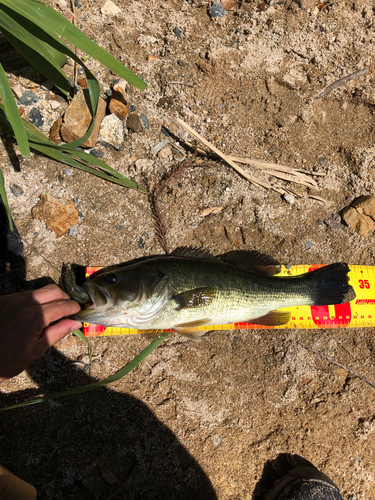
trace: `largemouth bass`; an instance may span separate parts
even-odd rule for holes
[[[281,277],[273,276],[277,271],[274,265],[268,266],[258,254],[250,252],[245,267],[243,256],[240,265],[203,258],[162,256],[122,267],[105,268],[84,284],[87,294],[82,288],[83,296],[81,302],[93,302],[90,306],[74,316],[77,320],[109,327],[164,330],[169,329],[198,341],[202,331],[195,330],[202,325],[227,324],[237,322],[249,322],[262,325],[281,325],[290,322],[290,312],[278,309],[304,305],[328,305],[344,303],[355,299],[355,293],[349,282],[349,266],[344,263],[335,263],[302,275],[293,277]]]

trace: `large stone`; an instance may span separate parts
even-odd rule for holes
[[[66,142],[71,142],[82,138],[87,131],[91,122],[92,116],[87,104],[88,96],[88,90],[84,89],[76,94],[64,116],[64,122],[60,131],[62,139]],[[97,113],[93,130],[89,138],[82,146],[85,147],[94,147],[96,143],[101,123],[105,115],[106,105],[105,101],[101,98],[99,98]]]
[[[71,229],[71,227],[77,224],[79,220],[78,210],[73,202],[69,200],[60,199],[56,199],[48,195],[41,195],[39,202],[32,208],[32,215],[34,219],[44,221],[48,229],[55,232],[56,237],[60,237]]]
[[[375,222],[372,218],[367,216],[360,213],[352,206],[347,206],[342,212],[342,218],[347,225],[352,229],[359,233],[362,237],[368,237],[371,233],[375,231]]]
[[[54,141],[57,145],[58,144],[61,142],[60,137],[60,130],[62,123],[62,117],[58,117],[58,119],[54,121],[54,122],[51,127],[49,134],[49,139]]]
[[[110,147],[116,150],[122,150],[124,146],[124,127],[123,122],[114,114],[112,114],[107,116],[103,119],[98,140],[102,144]]]
[[[129,105],[126,99],[126,96],[124,90],[121,86],[115,86],[113,90],[109,106],[109,111],[117,116],[121,121],[128,117],[130,112],[129,109]]]
[[[362,196],[353,202],[352,205],[361,214],[371,217],[375,219],[375,196]]]

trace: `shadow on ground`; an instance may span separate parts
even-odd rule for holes
[[[0,463],[17,475],[36,486],[39,500],[48,499],[148,499],[215,499],[216,495],[209,480],[197,462],[179,442],[169,428],[159,421],[146,405],[130,395],[117,393],[105,387],[86,394],[66,397],[59,400],[1,413],[0,430]],[[43,358],[29,368],[29,374],[40,388],[0,395],[1,407],[28,399],[43,391],[47,393],[69,387],[90,383],[93,379],[74,368],[69,360],[52,347]]]

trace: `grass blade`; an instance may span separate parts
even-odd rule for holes
[[[4,109],[6,116],[12,127],[14,134],[19,146],[22,156],[30,156],[30,151],[26,133],[16,103],[14,99],[13,94],[8,82],[7,77],[2,65],[0,63],[0,97],[2,98],[4,105]]]
[[[83,333],[83,332],[79,330],[76,330],[72,332],[72,335],[74,335],[86,343],[88,347],[88,351],[90,363],[89,368],[89,374],[91,377],[92,363],[92,350],[91,345],[88,339]]]
[[[7,215],[9,223],[9,226],[12,231],[14,229],[10,211],[7,199],[4,182],[4,179],[1,168],[0,170],[0,196],[4,205]]]
[[[29,141],[30,147],[46,156],[73,167],[102,178],[106,180],[131,189],[135,189],[149,195],[146,189],[127,178],[99,159],[82,151],[69,150],[70,148],[56,146],[53,142],[47,139],[41,131],[28,122],[22,120]],[[12,128],[5,115],[4,107],[0,104],[0,129],[4,130],[9,135],[14,135]],[[100,170],[90,167],[89,164],[98,167]]]
[[[0,30],[8,40],[24,58],[66,95],[69,89],[69,80],[61,68],[67,58],[66,54],[61,51],[54,48],[49,44],[41,40],[31,31],[32,27],[28,22],[23,20],[23,18],[4,6],[0,3]],[[61,44],[65,45],[61,40]],[[25,28],[28,26],[29,30]]]
[[[61,36],[87,54],[94,58],[126,80],[143,91],[147,86],[145,82],[123,65],[116,59],[83,34],[78,28],[71,23],[60,13],[42,3],[31,0],[1,0],[0,4],[6,5],[10,9],[18,13],[40,27],[51,35],[55,33]]]
[[[137,366],[155,349],[171,334],[168,332],[163,334],[152,342],[128,364],[114,374],[104,380],[95,382],[87,385],[72,389],[55,393],[37,398],[21,403],[5,407],[0,409],[2,411],[18,408],[24,406],[36,404],[66,396],[70,395],[79,394],[90,391],[97,388],[105,386],[118,380],[125,376]]]

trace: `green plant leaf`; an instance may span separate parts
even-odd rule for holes
[[[26,133],[16,104],[14,98],[13,94],[8,82],[7,77],[2,65],[0,63],[0,96],[3,100],[5,113],[8,120],[11,124],[14,134],[19,146],[22,156],[30,156],[30,151]]]
[[[106,180],[131,189],[135,189],[149,195],[146,189],[127,178],[99,159],[82,151],[70,150],[70,148],[60,147],[53,142],[47,139],[41,131],[28,122],[21,120],[25,128],[30,147],[48,157],[60,162],[79,169],[102,178]],[[4,107],[0,104],[0,128],[4,130],[8,135],[14,135],[11,125],[5,116]],[[90,167],[89,164],[99,168],[100,170]]]
[[[24,406],[36,404],[50,400],[70,395],[79,394],[101,387],[105,386],[118,380],[125,376],[137,366],[156,348],[171,334],[166,332],[152,342],[128,364],[114,374],[104,380],[95,382],[87,385],[68,390],[55,393],[37,398],[21,403],[1,408],[0,411],[3,411],[18,408]]]
[[[31,0],[1,0],[0,3],[11,9],[37,25],[52,36],[56,33],[64,38],[87,54],[94,58],[126,80],[143,91],[146,87],[146,83],[140,78],[123,65],[119,61],[104,50],[87,37],[75,26],[66,19],[63,15],[51,8],[41,3]]]
[[[4,179],[1,168],[0,171],[0,196],[4,205],[7,215],[10,229],[13,231],[13,224],[9,207],[6,194],[4,182]]]
[[[92,352],[91,345],[88,339],[83,333],[83,332],[79,330],[76,330],[72,332],[72,335],[74,335],[78,338],[86,343],[88,347],[89,361],[90,361],[89,370],[89,375],[91,375],[92,365]]]
[[[2,5],[0,0],[0,30],[9,41],[25,59],[66,95],[69,89],[69,80],[61,68],[67,58],[66,54],[54,48],[49,44],[36,37],[33,33],[27,30],[24,25],[31,25],[23,17],[14,12]]]

